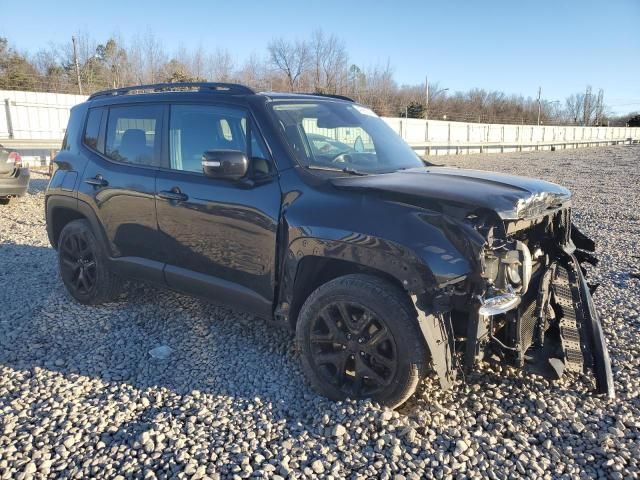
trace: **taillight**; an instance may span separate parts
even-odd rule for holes
[[[22,159],[20,155],[16,152],[11,152],[8,157],[8,161],[9,163],[13,162],[15,167],[21,167],[22,165]]]

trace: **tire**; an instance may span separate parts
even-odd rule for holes
[[[6,205],[10,203],[10,198],[0,198],[0,205]]]
[[[427,371],[428,352],[417,322],[417,314],[406,293],[398,287],[382,279],[370,275],[354,274],[334,279],[316,289],[307,299],[301,309],[296,330],[296,343],[301,356],[302,368],[312,387],[320,394],[334,400],[369,398],[391,408],[398,407],[413,395]]]
[[[109,267],[107,256],[102,246],[95,236],[87,220],[74,220],[65,225],[60,234],[58,244],[58,256],[60,273],[64,284],[71,296],[81,304],[90,305],[97,305],[114,300],[120,293],[120,279],[112,273]]]

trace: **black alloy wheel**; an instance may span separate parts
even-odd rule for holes
[[[311,334],[310,340],[312,347],[311,354],[324,379],[355,398],[371,396],[389,386],[397,370],[397,351],[394,339],[386,325],[372,312],[362,305],[352,302],[340,301],[330,303],[317,315]]]
[[[71,233],[65,237],[63,242],[59,245],[60,251],[60,260],[61,272],[66,285],[77,294],[84,296],[91,294],[96,285],[96,261],[95,254],[85,236],[86,232],[79,230]]]
[[[83,219],[78,219],[67,223],[60,233],[57,245],[60,271],[63,282],[71,296],[80,303],[90,305],[96,305],[114,300],[120,294],[121,281],[119,277],[112,273],[108,259],[102,244],[97,240],[89,222]]]
[[[415,391],[427,371],[428,361],[428,351],[417,322],[417,313],[406,291],[399,286],[382,278],[365,274],[349,274],[329,281],[313,291],[301,307],[296,326],[296,341],[300,356],[302,369],[311,385],[318,393],[334,400],[370,398],[393,409],[405,402]]]

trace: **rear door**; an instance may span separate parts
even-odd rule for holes
[[[120,265],[126,262],[146,264],[150,261],[155,261],[155,280],[161,281],[163,261],[158,246],[158,235],[155,205],[155,180],[157,169],[162,163],[162,133],[166,107],[162,105],[144,104],[134,104],[90,109],[87,118],[83,143],[89,160],[82,176],[79,189],[79,199],[91,204],[98,216],[108,240],[112,256],[121,258]]]
[[[170,286],[238,306],[240,302],[249,310],[259,313],[270,314],[274,291],[276,252],[276,235],[280,209],[281,193],[273,165],[246,109],[225,104],[171,105],[169,128],[169,150],[170,168],[159,170],[156,185],[158,224],[166,256],[165,279]],[[223,149],[242,150],[250,160],[250,181],[232,181],[208,178],[203,175],[201,162],[204,151]]]

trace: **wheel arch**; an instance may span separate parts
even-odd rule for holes
[[[303,258],[299,261],[294,281],[288,319],[290,328],[294,329],[297,323],[298,315],[302,306],[311,293],[322,285],[334,279],[351,274],[367,274],[387,281],[405,291],[401,281],[397,278],[382,270],[366,265],[347,260],[310,255]],[[408,293],[406,298],[410,300]]]
[[[290,245],[285,255],[282,270],[282,280],[278,295],[278,302],[275,313],[276,318],[285,322],[290,328],[295,329],[300,308],[308,296],[321,285],[337,277],[357,273],[365,273],[388,281],[406,293],[410,302],[412,294],[423,293],[431,289],[434,284],[431,273],[427,266],[408,252],[378,239],[367,239],[367,246],[345,241],[315,239],[307,237],[294,240]]]
[[[75,198],[61,195],[53,195],[46,198],[46,216],[47,232],[50,243],[57,250],[59,237],[62,230],[69,222],[82,219],[87,220],[97,238],[104,246],[108,246],[105,233],[95,213],[88,204]]]

